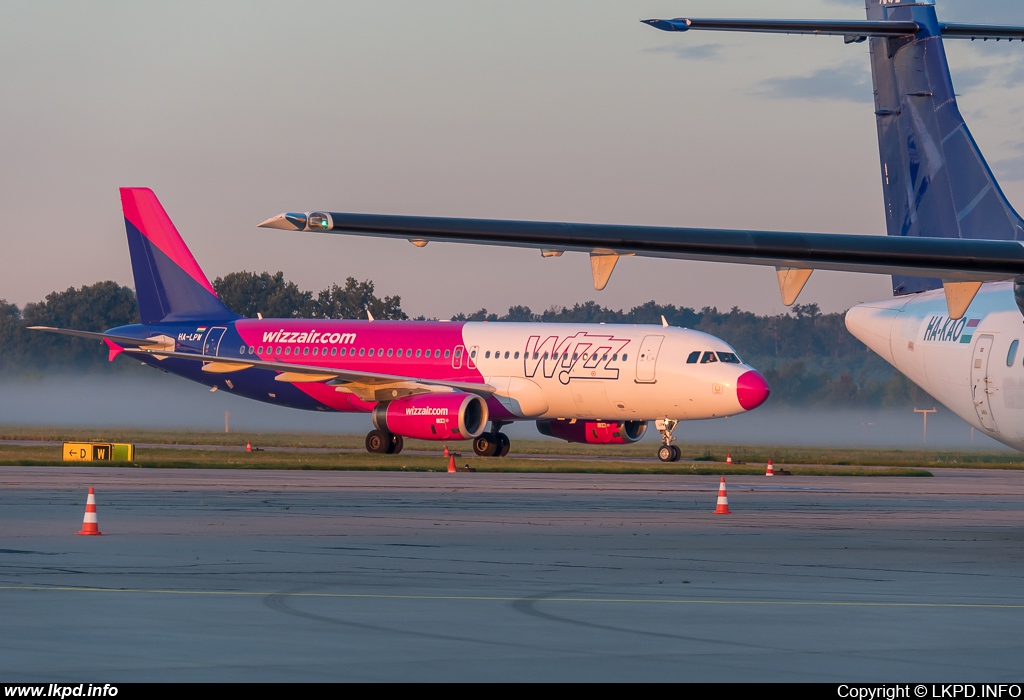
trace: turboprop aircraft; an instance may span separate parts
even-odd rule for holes
[[[459,219],[318,212],[278,215],[260,225],[271,228],[404,238],[421,247],[431,240],[540,248],[545,257],[575,250],[590,253],[595,289],[604,289],[619,257],[634,255],[775,265],[783,303],[793,305],[814,268],[892,274],[893,299],[858,305],[847,312],[846,327],[860,340],[971,425],[1007,445],[1024,450],[1024,328],[1024,222],[1008,202],[959,112],[944,50],[943,39],[1024,41],[1024,27],[939,23],[932,0],[866,0],[867,20],[663,19],[644,20],[651,27],[674,32],[706,30],[842,36],[846,44],[869,42],[887,230],[888,236],[651,227]]]
[[[474,451],[480,456],[506,456],[511,444],[502,427],[516,421],[535,421],[541,433],[572,442],[614,445],[638,441],[652,419],[663,436],[658,459],[677,462],[681,453],[672,435],[678,421],[734,415],[760,406],[770,394],[764,378],[721,340],[699,331],[651,325],[420,322],[416,321],[240,318],[222,303],[151,189],[125,188],[120,190],[141,322],[100,333],[44,327],[32,329],[101,340],[108,346],[110,361],[122,355],[221,390],[270,403],[308,410],[370,413],[374,427],[364,441],[369,452],[394,454],[402,451],[404,437],[438,441],[473,440]]]

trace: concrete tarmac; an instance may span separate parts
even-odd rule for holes
[[[713,515],[719,478],[704,476],[175,470],[63,467],[0,467],[0,676],[5,682],[252,681],[912,681],[1020,682],[1024,673],[1024,472],[937,469],[935,478],[853,477],[726,477],[731,515]],[[95,486],[101,537],[79,537],[88,486]]]

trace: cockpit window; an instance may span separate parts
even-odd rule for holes
[[[690,353],[686,361],[688,365],[689,364],[693,364],[698,362],[700,355],[700,351],[695,351]]]
[[[740,364],[741,362],[737,355],[733,353],[723,352],[718,352],[717,354],[720,361],[724,363]]]
[[[715,352],[704,352],[701,360],[701,364],[718,362]]]

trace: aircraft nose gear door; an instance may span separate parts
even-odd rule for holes
[[[988,370],[990,357],[994,339],[993,335],[980,335],[975,345],[971,369],[971,373],[973,400],[979,419],[984,429],[990,432],[998,432],[991,408],[991,396],[994,390],[993,382]]]
[[[636,375],[636,383],[656,383],[656,378],[655,371],[658,354],[664,339],[664,335],[650,335],[644,337],[637,356]]]
[[[217,356],[221,340],[226,331],[226,327],[215,327],[210,329],[204,342],[202,355]]]

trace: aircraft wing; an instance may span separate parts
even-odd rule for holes
[[[277,372],[276,380],[289,383],[326,383],[341,391],[353,393],[366,400],[380,400],[418,393],[457,390],[480,395],[485,397],[495,392],[495,387],[482,383],[463,382],[384,374],[261,360],[246,356],[237,358],[202,355],[174,350],[174,339],[164,336],[142,340],[108,334],[38,326],[31,329],[105,341],[111,348],[110,360],[122,352],[135,356],[146,356],[161,361],[168,357],[204,363],[202,370],[212,374],[225,374],[256,367]],[[387,392],[379,396],[377,392]]]
[[[595,289],[604,289],[619,257],[633,255],[705,261],[767,265],[776,267],[784,303],[793,304],[814,269],[937,277],[944,281],[952,318],[963,314],[982,282],[1015,278],[1024,274],[1024,246],[1023,242],[851,234],[836,234],[569,223],[425,217],[323,212],[280,214],[259,225],[265,228],[407,239],[419,248],[431,241],[486,244],[540,249],[543,256],[556,256],[567,250],[590,253]]]

